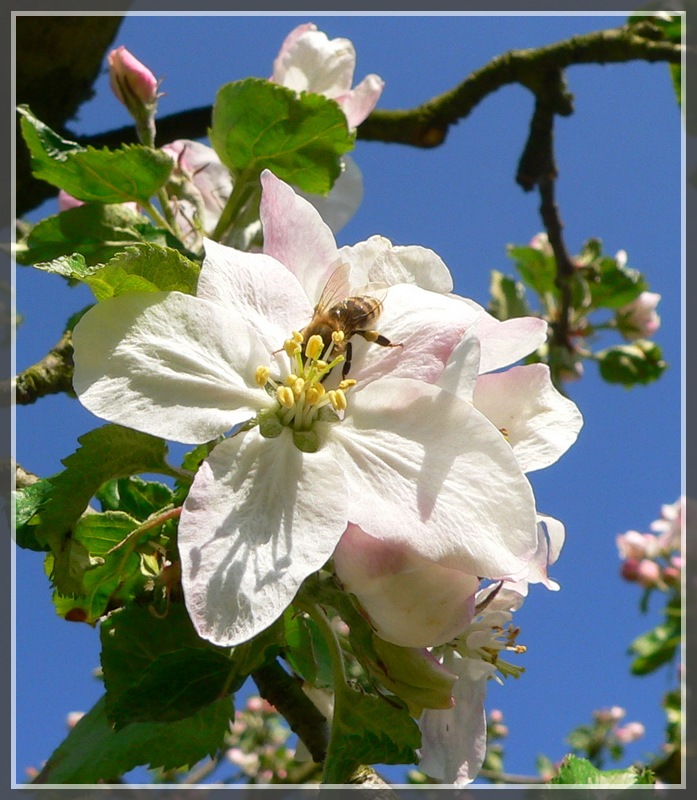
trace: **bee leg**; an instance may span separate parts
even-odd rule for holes
[[[355,333],[362,336],[366,341],[386,347],[402,347],[401,343],[394,344],[386,337],[380,334],[376,331],[355,331]]]
[[[346,378],[351,366],[352,354],[352,345],[350,341],[345,344],[344,354],[345,358],[342,368],[342,379]]]

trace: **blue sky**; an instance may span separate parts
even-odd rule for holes
[[[665,64],[634,63],[605,66],[575,66],[566,72],[576,113],[556,122],[557,198],[570,251],[576,253],[587,238],[599,237],[609,255],[626,249],[630,265],[644,272],[652,291],[660,293],[661,328],[655,336],[670,366],[658,383],[629,390],[603,383],[590,363],[583,379],[567,388],[586,420],[578,441],[553,467],[530,475],[540,510],[564,521],[568,538],[553,574],[563,588],[554,594],[535,586],[516,619],[527,653],[518,660],[527,670],[518,681],[490,687],[488,707],[502,709],[511,733],[505,742],[507,771],[533,775],[535,757],[541,752],[556,760],[568,750],[563,737],[575,726],[589,721],[592,709],[619,704],[648,727],[645,738],[628,748],[625,764],[659,748],[665,722],[659,699],[675,682],[668,670],[643,679],[629,676],[628,643],[657,622],[660,603],[656,597],[647,616],[638,612],[639,589],[620,580],[615,535],[632,528],[643,531],[681,492],[681,213],[680,118]],[[123,44],[163,79],[160,115],[212,102],[220,84],[250,76],[268,77],[282,39],[297,23],[313,21],[330,36],[352,38],[358,54],[357,80],[374,71],[386,81],[379,108],[410,108],[454,86],[503,51],[547,45],[573,35],[622,24],[618,16],[351,16],[129,16],[113,44]],[[338,236],[339,244],[352,244],[378,232],[398,244],[421,244],[438,252],[454,274],[456,291],[486,305],[491,269],[514,272],[504,250],[508,243],[524,244],[541,229],[536,193],[525,194],[513,180],[527,134],[533,100],[527,91],[512,85],[488,97],[450,132],[444,146],[430,151],[359,141],[353,155],[364,175],[365,199],[357,214]],[[101,695],[100,683],[90,675],[99,660],[98,631],[56,617],[40,554],[19,550],[16,559],[16,758],[18,782],[27,766],[40,766],[65,735],[65,716],[71,710],[87,710]],[[16,269],[17,309],[24,319],[17,336],[18,371],[42,357],[60,337],[66,319],[93,299],[85,287],[68,288],[60,278],[26,268]],[[75,450],[77,437],[102,423],[70,399],[58,395],[16,410],[16,458],[27,469],[45,476],[61,470],[60,460]],[[129,123],[125,109],[113,98],[104,72],[97,84],[97,96],[82,108],[72,128],[79,134],[96,133]]]

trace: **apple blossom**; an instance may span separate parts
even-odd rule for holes
[[[112,90],[119,101],[125,105],[135,122],[140,139],[144,144],[153,145],[155,138],[154,118],[156,113],[159,83],[151,71],[122,45],[111,51],[108,56],[109,79]]]
[[[384,87],[384,82],[378,75],[370,74],[352,89],[357,54],[351,41],[344,38],[330,39],[311,22],[297,27],[288,34],[274,62],[271,80],[295,91],[319,94],[334,100],[340,105],[345,114],[350,128],[356,128],[375,107]]]
[[[661,294],[645,291],[640,294],[634,301],[617,310],[616,317],[618,328],[625,338],[630,341],[643,338],[648,338],[654,335],[660,326],[660,317],[656,311],[656,307],[661,298]]]
[[[105,419],[175,441],[200,444],[234,432],[215,446],[196,474],[180,518],[178,543],[185,600],[200,636],[227,647],[247,640],[276,620],[292,600],[305,578],[325,564],[350,523],[374,538],[408,545],[416,554],[448,568],[491,579],[514,578],[525,571],[538,546],[533,494],[511,449],[498,430],[469,403],[435,385],[449,356],[480,312],[460,299],[428,288],[449,284],[448,271],[437,256],[424,248],[395,248],[383,238],[338,250],[332,234],[315,209],[269,172],[262,173],[261,219],[264,231],[264,253],[245,253],[208,240],[196,296],[165,292],[123,294],[100,303],[84,315],[74,330],[75,390],[83,405]],[[358,293],[367,281],[385,286],[379,329],[397,347],[383,348],[354,337],[350,378],[339,378],[344,356],[332,357],[331,350],[341,340],[302,335],[327,281],[341,263],[342,298]]]
[[[453,693],[455,703],[450,709],[425,709],[418,721],[422,736],[419,765],[421,770],[437,781],[458,786],[469,784],[477,777],[486,753],[486,717],[484,705],[488,679],[502,680],[494,673],[517,676],[522,670],[502,660],[502,652],[522,653],[526,649],[515,642],[517,631],[511,624],[512,611],[522,603],[523,598],[516,592],[505,588],[505,583],[504,588],[490,587],[480,590],[477,597],[480,610],[470,624],[453,642],[441,649],[443,666],[458,676]]]

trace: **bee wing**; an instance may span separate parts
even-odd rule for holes
[[[348,280],[350,271],[350,265],[345,262],[340,262],[330,275],[323,289],[319,299],[315,307],[315,313],[320,313],[327,310],[346,298],[348,294],[349,286]]]

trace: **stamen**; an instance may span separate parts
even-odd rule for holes
[[[304,389],[305,385],[305,381],[301,378],[296,378],[291,387],[294,394],[296,398],[300,396]]]
[[[338,388],[344,391],[356,385],[357,381],[354,379],[343,379],[339,384]]]
[[[279,386],[276,392],[278,401],[283,408],[291,409],[295,404],[295,398],[292,389],[286,386]]]
[[[332,332],[332,340],[334,344],[339,344],[343,342],[345,338],[344,332],[340,330],[335,330],[337,331]]]
[[[270,376],[270,371],[269,367],[261,365],[262,366],[257,367],[255,374],[255,381],[258,386],[263,387],[266,385]]]
[[[283,348],[289,357],[292,358],[301,352],[301,346],[298,342],[293,339],[289,339],[284,342]]]
[[[343,390],[339,389],[328,392],[328,397],[333,408],[338,411],[347,409],[347,403],[346,396]]]
[[[305,355],[308,360],[317,361],[321,355],[324,348],[324,342],[321,336],[315,334],[310,337],[305,348]]]

